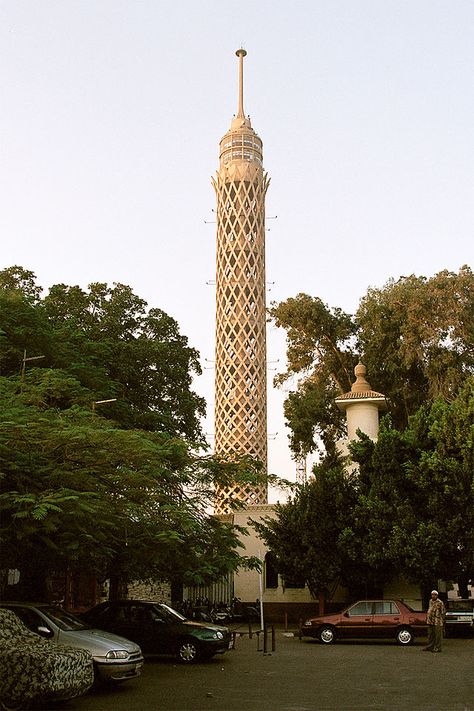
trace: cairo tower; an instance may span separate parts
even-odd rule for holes
[[[265,196],[270,181],[262,166],[262,141],[252,128],[250,118],[245,116],[243,101],[243,64],[246,51],[240,48],[236,53],[239,63],[238,108],[229,130],[220,141],[219,168],[213,183],[217,200],[216,274],[216,343],[215,366],[215,453],[230,456],[234,454],[247,454],[259,460],[267,471],[267,421],[265,263]],[[267,504],[267,490],[265,485],[249,486],[235,485],[225,489],[220,488],[216,491],[215,514],[228,513],[227,500],[231,497],[249,505]]]

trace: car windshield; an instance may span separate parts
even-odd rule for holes
[[[90,626],[86,625],[82,620],[67,612],[61,608],[51,607],[41,608],[41,611],[63,631],[69,631],[90,629]]]
[[[187,618],[182,615],[172,608],[165,604],[161,604],[159,607],[160,612],[161,612],[163,617],[164,617],[170,621],[174,621],[174,622],[178,621],[183,622],[181,621],[186,621]]]

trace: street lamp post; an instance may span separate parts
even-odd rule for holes
[[[95,413],[96,407],[96,405],[113,402],[117,402],[117,398],[110,398],[112,399],[107,399],[95,401],[92,402],[92,412]]]

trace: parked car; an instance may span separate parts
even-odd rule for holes
[[[455,600],[447,600],[446,604],[445,631],[447,636],[457,633],[462,633],[472,635],[474,632],[474,599],[459,599]]]
[[[136,643],[129,640],[92,627],[80,619],[60,608],[43,603],[34,604],[19,602],[1,602],[0,607],[14,611],[17,615],[30,630],[46,638],[75,648],[88,650],[93,658],[96,680],[105,683],[113,683],[120,682],[136,677],[140,674],[144,661],[140,648]]]
[[[415,611],[405,603],[399,600],[362,600],[354,603],[338,613],[313,617],[305,621],[301,631],[303,636],[316,638],[325,644],[330,644],[341,638],[394,638],[400,644],[405,646],[411,643],[415,636],[426,636],[426,613],[421,611]]]
[[[94,680],[93,662],[90,653],[84,650],[62,645],[46,640],[30,631],[12,610],[0,609],[0,651],[2,672],[0,676],[0,707],[5,710],[25,708],[34,703],[48,704],[56,701],[67,700],[84,694],[91,686]]]
[[[83,614],[83,618],[89,623],[106,630],[124,635],[138,643],[145,654],[174,654],[182,663],[190,663],[200,659],[208,659],[216,654],[223,653],[230,647],[230,632],[228,627],[188,620],[185,616],[165,604],[135,600],[119,600],[102,603]]]

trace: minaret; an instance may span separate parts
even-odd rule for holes
[[[215,446],[215,454],[246,454],[259,459],[267,470],[266,324],[265,281],[265,195],[270,181],[262,166],[262,142],[251,126],[250,118],[244,115],[243,96],[243,61],[247,51],[240,49],[235,53],[239,59],[239,76],[238,109],[230,128],[220,142],[219,168],[213,183],[217,199],[216,284]],[[216,490],[215,514],[228,513],[226,499],[230,496],[250,505],[267,504],[267,486],[236,486]]]
[[[346,414],[347,428],[347,439],[339,443],[339,448],[342,454],[348,454],[347,443],[357,439],[358,429],[375,441],[378,437],[379,425],[379,413],[387,409],[387,402],[385,396],[381,393],[374,391],[366,378],[367,371],[365,366],[360,361],[354,370],[356,379],[351,387],[351,391],[335,398],[336,406]]]

